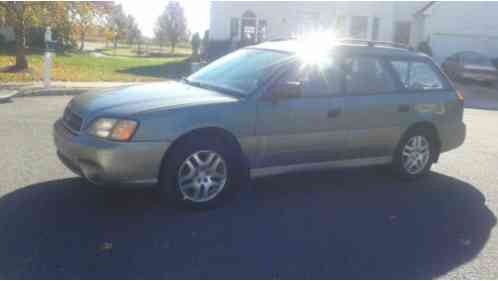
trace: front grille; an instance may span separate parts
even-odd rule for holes
[[[81,117],[71,111],[69,107],[65,110],[63,117],[63,121],[65,126],[69,129],[73,131],[78,132],[81,130],[82,122],[83,121]]]

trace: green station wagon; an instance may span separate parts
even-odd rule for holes
[[[239,190],[252,177],[295,171],[373,165],[389,165],[403,179],[414,179],[426,175],[441,153],[457,148],[464,142],[466,130],[463,120],[463,98],[428,56],[384,43],[353,40],[339,40],[326,46],[300,40],[272,41],[240,49],[213,62],[180,82],[155,83],[100,91],[77,96],[68,104],[63,117],[54,124],[54,138],[60,160],[70,169],[95,184],[125,187],[154,185],[172,202],[192,207],[209,207],[225,201]]]

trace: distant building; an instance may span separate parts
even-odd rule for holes
[[[430,44],[433,49],[434,58],[437,62],[441,62],[449,56],[457,52],[470,50],[482,53],[492,58],[498,58],[498,2],[472,2],[437,2],[415,17],[419,21],[420,34],[418,40],[430,38]]]
[[[290,37],[314,30],[332,30],[341,37],[351,37],[360,39],[397,42],[416,47],[422,41],[430,39],[435,59],[440,61],[458,51],[473,49],[493,57],[498,57],[498,22],[494,19],[498,6],[498,2],[366,2],[270,2],[246,1],[240,2],[212,1],[210,12],[210,54],[215,57],[233,49],[271,39]]]

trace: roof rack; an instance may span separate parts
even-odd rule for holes
[[[370,47],[381,46],[387,46],[392,47],[409,50],[409,51],[413,51],[413,48],[408,46],[404,44],[392,42],[382,41],[376,41],[357,39],[351,39],[347,38],[345,39],[341,39],[337,40],[342,43],[363,44],[364,44]]]
[[[268,39],[264,41],[267,42],[275,42],[284,41],[294,40],[298,39],[294,36],[289,36],[287,37],[280,37],[268,38]]]
[[[359,44],[363,44],[368,46],[369,47],[382,46],[386,46],[395,48],[404,49],[410,51],[415,51],[413,48],[405,44],[386,41],[377,41],[360,39],[350,38],[341,38],[337,39],[333,39],[336,41],[342,43]],[[265,42],[274,42],[294,40],[299,40],[297,37],[293,36],[289,36],[287,37],[276,37],[267,39]]]

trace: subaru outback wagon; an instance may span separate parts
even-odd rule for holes
[[[85,94],[73,98],[54,127],[55,144],[61,161],[75,173],[98,185],[136,186],[154,185],[173,202],[192,207],[207,207],[223,202],[237,191],[252,177],[302,170],[373,165],[389,165],[402,178],[413,179],[426,175],[441,153],[457,148],[463,143],[467,131],[463,121],[463,98],[429,57],[409,50],[378,43],[357,41],[338,41],[328,46],[305,46],[308,42],[290,40],[266,43],[238,50],[213,62],[182,81],[146,84]]]

